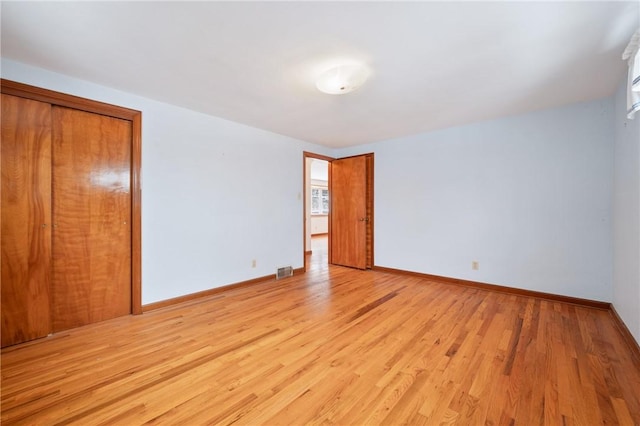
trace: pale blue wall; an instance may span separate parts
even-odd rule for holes
[[[637,341],[640,342],[640,113],[632,120],[626,118],[626,79],[619,87],[615,96],[615,150],[613,204],[614,221],[613,234],[613,305]]]
[[[329,149],[237,123],[174,106],[8,60],[2,59],[2,77],[12,80],[142,111],[142,303],[146,304],[275,273],[277,267],[290,265],[296,268],[303,266],[302,154],[304,150],[328,155]],[[255,268],[251,266],[253,258],[258,262]]]
[[[2,61],[2,77],[143,111],[143,300],[144,304],[268,274],[282,265],[302,266],[302,169],[302,150],[337,157],[375,151],[375,263],[382,266],[604,301],[612,301],[637,339],[639,331],[638,235],[626,232],[638,226],[639,199],[638,166],[638,119],[623,128],[619,97],[599,100],[340,150],[330,149],[118,91],[10,61]],[[470,268],[474,259],[481,265],[477,272]],[[251,259],[258,259],[257,269],[251,268]],[[254,182],[265,182],[258,191]],[[614,144],[616,162],[614,187]]]
[[[375,265],[601,301],[612,301],[612,207],[611,203],[613,166],[613,100],[604,99],[376,143],[338,151],[337,156],[375,152]],[[473,260],[479,261],[479,270],[471,270]]]

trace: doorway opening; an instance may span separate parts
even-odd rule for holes
[[[304,260],[305,270],[314,269],[314,270],[327,268],[329,261],[330,231],[330,162],[334,159],[322,155],[304,152]]]
[[[303,244],[304,268],[323,269],[330,264],[350,267],[364,270],[373,268],[374,220],[373,187],[374,153],[336,159],[312,153],[303,152],[303,189],[304,193]]]

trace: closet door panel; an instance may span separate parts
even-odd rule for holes
[[[49,294],[51,258],[51,108],[49,104],[4,94],[1,98],[2,127],[1,132],[1,288],[2,325],[1,342],[3,347],[45,336],[51,332],[51,318]]]
[[[131,310],[131,153],[132,125],[129,121],[62,107],[53,107],[53,219],[54,225],[53,248],[53,330],[59,331],[129,314]]]

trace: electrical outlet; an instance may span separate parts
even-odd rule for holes
[[[475,270],[479,270],[479,262],[477,261],[472,261],[472,269]]]
[[[255,268],[257,263],[255,258],[254,260],[253,258],[252,263],[252,268]]]

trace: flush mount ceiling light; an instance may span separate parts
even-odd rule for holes
[[[369,75],[369,71],[364,65],[339,65],[331,68],[322,73],[316,82],[317,89],[324,93],[337,95],[341,94],[345,94],[353,91],[360,87],[367,79]]]

